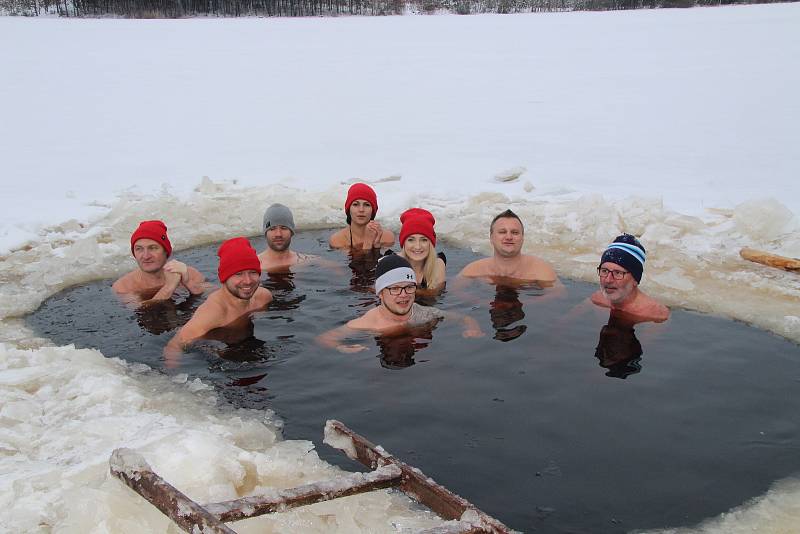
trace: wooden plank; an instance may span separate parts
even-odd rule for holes
[[[274,512],[280,512],[297,507],[374,490],[397,486],[402,482],[402,470],[394,465],[386,465],[368,473],[348,473],[333,479],[282,490],[274,490],[266,494],[206,505],[205,509],[219,520],[229,522]]]
[[[745,259],[751,261],[792,272],[800,272],[800,259],[786,257],[750,248],[742,248],[740,252],[740,256]]]
[[[458,521],[453,521],[441,526],[423,530],[418,532],[417,534],[479,534],[487,532],[471,523]]]
[[[342,450],[350,457],[373,469],[385,465],[394,464],[402,470],[403,477],[400,489],[409,496],[426,506],[446,520],[459,520],[472,526],[475,530],[457,530],[457,532],[482,532],[496,534],[504,534],[513,532],[509,527],[481,511],[465,499],[451,492],[425,475],[418,469],[412,467],[399,460],[380,447],[354,432],[339,421],[328,420],[325,429],[325,443]]]
[[[121,448],[113,451],[109,461],[111,474],[118,478],[152,504],[186,532],[200,532],[212,534],[236,534],[235,532],[181,492],[154,473],[149,465],[140,454],[130,449]]]

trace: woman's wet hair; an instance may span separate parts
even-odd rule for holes
[[[494,217],[490,225],[490,235],[493,231],[493,228],[495,224],[499,219],[504,218],[513,218],[519,221],[523,233],[524,235],[524,225],[518,215],[511,210],[507,209]]]

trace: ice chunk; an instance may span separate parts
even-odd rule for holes
[[[760,242],[768,242],[774,240],[786,231],[789,224],[793,218],[792,212],[777,200],[773,198],[753,200],[740,204],[735,208],[733,218],[737,229],[749,237]]]
[[[512,182],[518,180],[522,174],[524,174],[527,170],[523,165],[518,167],[514,167],[498,173],[494,177],[495,181],[502,182]]]
[[[351,459],[356,460],[357,456],[356,450],[353,441],[350,437],[339,432],[334,428],[331,420],[328,420],[325,427],[323,443],[342,451]]]

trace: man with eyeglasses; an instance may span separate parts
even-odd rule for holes
[[[476,321],[470,317],[443,311],[431,306],[423,306],[415,303],[415,295],[417,287],[415,272],[407,260],[396,254],[390,254],[379,259],[376,269],[375,292],[380,298],[380,305],[370,310],[362,316],[350,321],[343,326],[329,331],[319,336],[318,340],[322,345],[337,349],[341,352],[357,352],[368,349],[364,344],[341,344],[340,340],[356,331],[364,331],[386,335],[399,335],[411,328],[434,324],[442,319],[449,318],[461,319],[465,326],[463,337],[480,337],[484,335]]]
[[[646,256],[645,247],[631,234],[621,234],[604,251],[597,269],[599,277],[600,289],[592,295],[591,299],[594,304],[631,315],[641,322],[651,321],[662,322],[668,320],[670,312],[668,308],[643,292],[638,287],[642,277]]]

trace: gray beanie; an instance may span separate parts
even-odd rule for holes
[[[265,233],[270,228],[277,226],[283,226],[289,228],[294,236],[295,232],[295,226],[291,210],[287,207],[279,203],[275,203],[268,207],[265,212],[263,220],[263,232]]]

